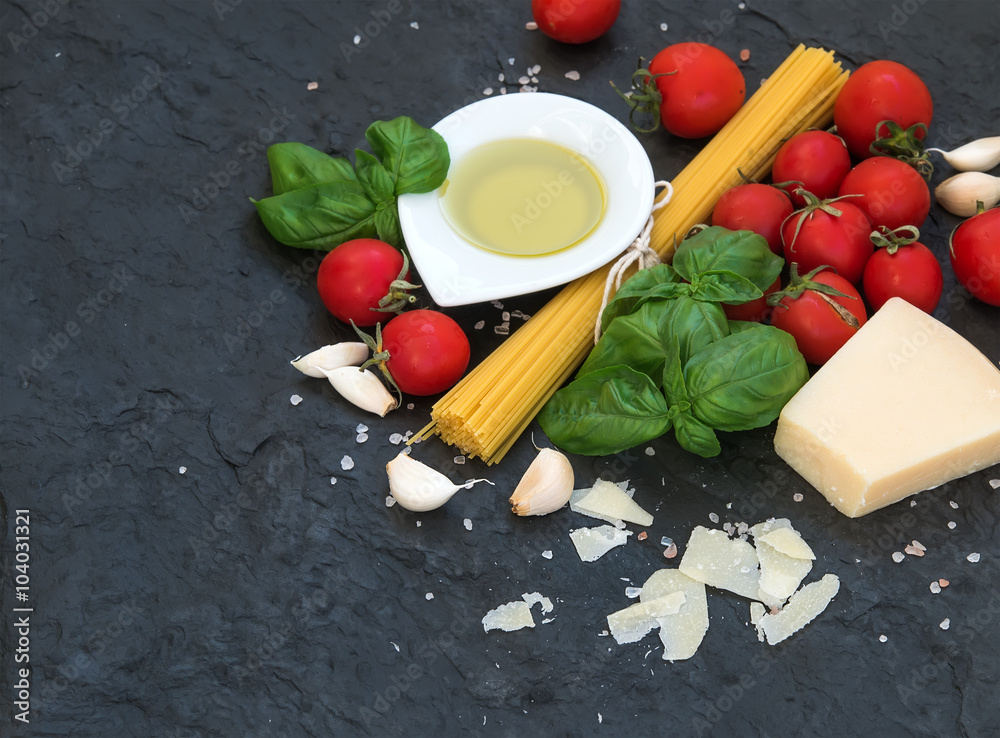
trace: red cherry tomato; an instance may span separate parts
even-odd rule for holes
[[[749,183],[730,188],[718,199],[712,214],[712,224],[724,227],[734,231],[749,230],[764,237],[772,251],[778,255],[782,255],[781,226],[783,221],[794,212],[791,202],[783,191],[769,185]]]
[[[665,48],[654,57],[649,65],[649,72],[656,76],[655,84],[662,97],[660,116],[664,128],[674,135],[685,138],[702,138],[718,132],[742,106],[745,98],[745,81],[742,73],[734,61],[718,48],[698,42],[683,42]]]
[[[766,289],[762,297],[746,303],[735,305],[723,303],[722,308],[728,320],[756,322],[763,322],[772,314],[773,308],[767,304],[767,297],[780,289],[780,277],[778,277],[772,285]]]
[[[618,16],[620,10],[621,0],[532,0],[532,14],[539,28],[543,33],[557,41],[575,44],[589,42],[601,36],[611,28]]]
[[[911,166],[895,158],[881,156],[863,160],[847,174],[839,188],[839,195],[863,195],[847,200],[865,212],[875,230],[883,226],[891,230],[907,225],[920,228],[928,216],[931,200],[929,188],[922,176]]]
[[[891,120],[905,130],[918,123],[929,126],[933,115],[933,104],[929,91],[919,76],[903,65],[892,61],[880,60],[864,64],[850,76],[838,95],[834,110],[834,120],[837,133],[845,142],[851,154],[860,159],[874,156],[869,147],[876,139],[886,137],[889,132],[885,126],[880,127],[876,135],[876,128],[882,121]],[[915,136],[922,140],[925,134],[920,130]]]
[[[382,348],[390,354],[385,365],[402,393],[420,396],[435,394],[447,390],[459,380],[467,368],[470,356],[470,346],[466,335],[455,321],[443,313],[431,310],[423,309],[405,312],[394,318],[382,329]]]
[[[397,279],[404,263],[402,254],[396,249],[383,241],[364,238],[345,242],[335,248],[324,257],[317,274],[317,287],[323,303],[334,316],[345,322],[353,321],[357,326],[371,326],[386,318],[386,313],[375,310],[381,298],[388,294],[392,282]]]
[[[798,208],[805,204],[805,199],[793,192],[799,186],[823,200],[836,196],[840,183],[851,168],[850,155],[842,139],[828,132],[819,130],[809,130],[796,135],[784,143],[778,151],[772,167],[772,178],[775,183],[792,183],[784,187]]]
[[[798,348],[807,362],[816,365],[823,365],[847,342],[868,319],[860,294],[848,281],[827,269],[813,276],[812,281],[832,287],[850,297],[823,294],[807,288],[796,298],[788,296],[782,298],[772,313],[772,324],[794,336]],[[854,321],[847,317],[843,310],[853,315]],[[837,304],[842,310],[838,310],[831,302]]]
[[[871,226],[865,213],[847,200],[839,200],[817,208],[811,206],[799,211],[786,221],[782,229],[785,261],[798,263],[802,273],[824,265],[832,268],[842,277],[852,283],[860,283],[865,265],[875,249],[870,239]],[[840,212],[839,216],[828,212],[823,208],[831,208]]]
[[[995,208],[973,216],[960,224],[951,235],[949,242],[950,257],[953,270],[958,281],[976,298],[990,305],[1000,306],[1000,208]]]
[[[877,311],[892,297],[900,297],[929,314],[933,312],[939,302],[943,287],[943,277],[941,267],[933,253],[920,242],[899,246],[893,254],[886,248],[877,248],[865,267],[863,278],[863,291],[872,309]]]

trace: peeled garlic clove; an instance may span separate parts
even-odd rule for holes
[[[324,372],[334,389],[351,403],[365,410],[384,417],[388,412],[396,407],[396,400],[388,391],[376,375],[367,369],[361,370],[352,366],[346,366]]]
[[[1000,178],[982,172],[966,172],[950,177],[937,186],[935,193],[936,200],[951,213],[965,217],[970,217],[977,214],[977,201],[982,202],[987,210],[1000,201]]]
[[[445,475],[414,459],[405,452],[401,452],[397,457],[387,463],[386,467],[391,495],[401,507],[414,512],[422,512],[436,509],[442,506],[460,489],[466,489],[478,482],[493,483],[483,479],[472,479],[460,485],[453,484]]]
[[[948,164],[960,171],[969,171],[986,172],[1000,164],[1000,136],[979,139],[959,147],[951,152],[947,152],[936,148],[928,148],[927,152],[934,151],[940,153]]]
[[[292,366],[308,376],[322,379],[326,376],[325,372],[345,366],[358,366],[366,360],[369,354],[368,346],[361,342],[346,342],[325,346],[290,362]]]
[[[563,454],[551,448],[542,449],[530,465],[510,498],[511,509],[515,514],[523,516],[548,514],[565,506],[569,500],[574,487],[574,473],[568,458]]]

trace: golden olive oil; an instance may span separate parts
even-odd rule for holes
[[[441,206],[447,220],[460,235],[473,244],[490,251],[517,256],[532,256],[546,254],[573,246],[592,232],[603,216],[606,205],[606,189],[596,171],[580,154],[550,142],[534,139],[509,139],[483,145],[471,151],[454,164],[441,195]]]

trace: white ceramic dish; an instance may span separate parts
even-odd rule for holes
[[[467,152],[485,143],[512,138],[538,138],[576,151],[587,159],[604,180],[607,196],[606,213],[594,231],[574,247],[542,256],[521,257],[489,252],[466,241],[451,226],[441,210],[439,192],[401,195],[398,205],[402,231],[415,268],[434,301],[441,306],[454,306],[505,298],[560,285],[594,270],[619,256],[640,232],[650,213],[654,197],[654,178],[651,164],[639,141],[624,125],[595,106],[569,97],[545,93],[517,93],[483,99],[451,114],[432,127],[447,141],[453,167]]]

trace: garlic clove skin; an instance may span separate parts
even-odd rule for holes
[[[568,502],[572,493],[575,479],[571,464],[565,455],[551,448],[546,448],[541,450],[529,466],[510,498],[511,510],[519,516],[544,515],[564,507]]]
[[[322,378],[326,376],[325,372],[345,366],[359,366],[368,358],[369,352],[368,348],[363,342],[344,342],[336,344],[324,346],[306,355],[298,357],[290,362],[292,366],[308,376],[316,378]]]
[[[352,366],[346,366],[324,372],[334,389],[350,402],[360,408],[383,417],[397,405],[396,399],[391,395],[376,375],[367,369],[361,370]]]
[[[977,201],[982,202],[987,210],[1000,201],[1000,178],[982,172],[966,172],[949,177],[935,188],[935,198],[949,212],[964,217],[971,217],[977,213]]]
[[[927,148],[927,152],[934,151],[940,153],[947,163],[957,170],[964,172],[968,171],[987,172],[1000,164],[1000,136],[979,139],[959,147],[950,152],[935,148]]]
[[[401,452],[391,461],[386,464],[386,469],[391,495],[401,507],[414,512],[423,512],[436,509],[444,505],[460,489],[466,489],[478,482],[493,483],[483,479],[472,479],[460,485],[453,484],[445,475],[414,459],[405,452]]]

